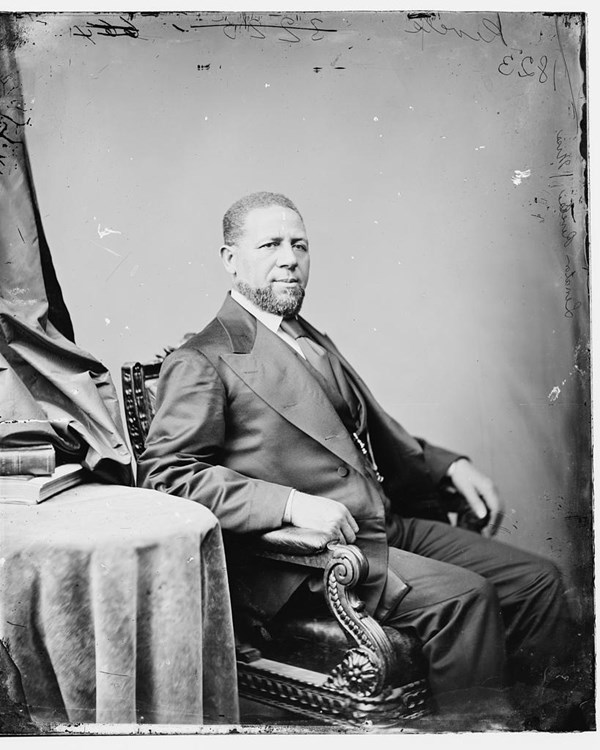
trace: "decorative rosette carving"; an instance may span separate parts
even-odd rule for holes
[[[330,548],[332,556],[324,572],[324,578],[327,602],[330,610],[346,634],[351,637],[358,647],[347,652],[343,660],[333,671],[327,683],[356,695],[374,697],[381,693],[385,686],[390,686],[390,678],[396,663],[396,656],[392,645],[383,629],[366,611],[364,603],[357,596],[354,589],[368,575],[368,563],[362,552],[355,545],[343,545],[331,544]]]
[[[342,660],[332,671],[326,683],[326,687],[343,690],[362,697],[372,696],[377,690],[379,680],[378,675],[378,667],[370,653],[364,649],[349,649]]]

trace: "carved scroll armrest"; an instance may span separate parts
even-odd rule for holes
[[[290,526],[286,526],[260,535],[253,545],[253,552],[257,555],[313,568],[321,569],[325,568],[331,556],[329,546],[337,543],[332,535],[321,531]]]
[[[324,571],[325,594],[328,607],[346,634],[357,645],[346,652],[343,660],[332,672],[326,684],[330,687],[345,690],[353,694],[370,698],[381,696],[388,692],[397,671],[397,657],[393,644],[381,625],[367,612],[365,604],[357,595],[355,589],[368,576],[368,561],[358,547],[351,545],[330,545],[330,558]]]
[[[389,691],[397,672],[397,660],[396,651],[387,633],[367,611],[364,603],[356,593],[356,589],[367,577],[369,568],[367,559],[357,546],[339,543],[323,532],[291,527],[287,527],[261,535],[255,547],[255,552],[261,556],[323,570],[325,598],[329,609],[353,645],[346,653],[343,659],[330,674],[325,686],[365,698],[378,700]]]

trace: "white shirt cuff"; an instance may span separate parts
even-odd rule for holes
[[[293,500],[296,489],[291,489],[284,511],[282,521],[283,519],[283,523],[291,524]]]

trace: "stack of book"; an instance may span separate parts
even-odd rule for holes
[[[0,503],[36,504],[45,500],[60,492],[85,481],[87,471],[79,464],[64,464],[57,466],[54,446],[48,442],[34,445],[18,447],[0,447]]]
[[[54,446],[48,442],[38,444],[16,447],[0,447],[0,477],[15,475],[25,475],[46,476],[52,474],[56,467],[56,459]]]

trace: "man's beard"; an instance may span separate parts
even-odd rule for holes
[[[234,284],[235,288],[245,297],[252,302],[263,311],[282,316],[285,318],[297,315],[300,311],[305,294],[305,290],[299,284],[283,291],[279,294],[275,293],[271,284],[261,288],[255,288],[240,280],[236,280]]]

